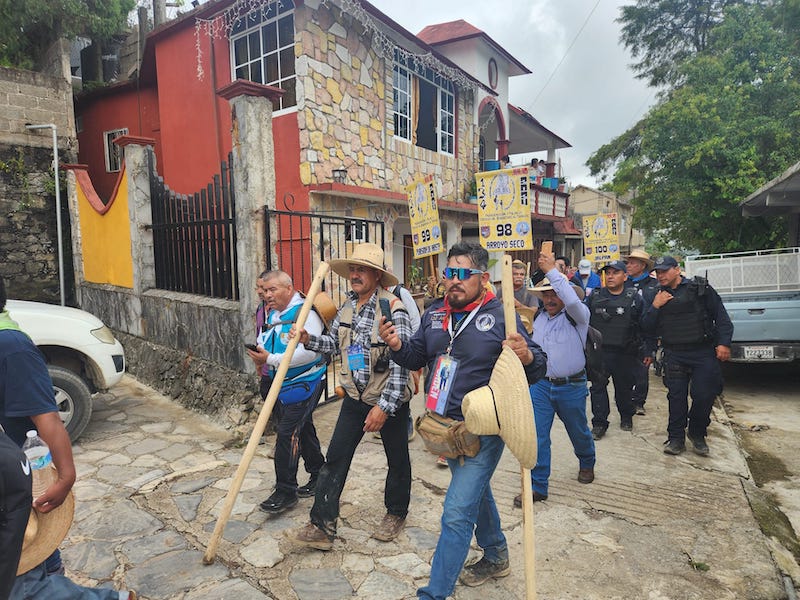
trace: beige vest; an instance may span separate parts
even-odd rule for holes
[[[389,353],[390,351],[378,334],[381,315],[379,305],[376,306],[376,318],[374,319],[370,344],[370,366],[371,372],[366,388],[360,393],[353,380],[348,360],[347,349],[351,344],[353,313],[352,303],[348,301],[341,309],[338,336],[341,359],[341,363],[339,383],[351,398],[358,399],[369,405],[376,405],[387,382],[390,374],[389,368],[382,373],[375,373],[373,369],[376,363],[384,352]],[[379,287],[378,301],[382,298],[389,300],[392,314],[398,311],[407,312],[402,301],[393,294]],[[407,385],[403,398],[410,399],[410,390]]]

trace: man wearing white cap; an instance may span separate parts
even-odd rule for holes
[[[592,262],[584,258],[578,262],[578,275],[580,278],[586,296],[589,296],[593,290],[601,287],[601,281],[599,276],[592,269]]]
[[[389,468],[385,484],[384,501],[387,513],[371,537],[383,541],[391,541],[403,530],[410,502],[411,470],[408,448],[408,414],[411,395],[408,385],[408,371],[392,361],[388,347],[379,337],[378,330],[383,310],[378,305],[388,303],[392,319],[402,340],[407,341],[411,336],[411,322],[402,301],[384,288],[398,284],[397,278],[385,269],[383,249],[374,244],[364,243],[356,246],[350,258],[330,260],[331,270],[348,280],[352,290],[347,301],[342,305],[327,334],[311,335],[304,329],[289,335],[299,335],[299,341],[308,350],[325,354],[341,354],[339,381],[345,392],[340,412],[329,446],[325,463],[318,477],[310,521],[305,527],[289,533],[289,538],[297,544],[321,550],[331,550],[336,533],[341,496],[355,451],[365,432],[380,432]]]

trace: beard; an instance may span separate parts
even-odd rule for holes
[[[449,306],[455,309],[462,309],[479,298],[483,292],[483,288],[479,289],[476,295],[471,298],[464,297],[456,298],[453,297],[452,292],[466,293],[464,289],[459,287],[454,286],[446,293]]]

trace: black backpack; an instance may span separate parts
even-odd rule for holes
[[[589,325],[587,335],[584,346],[585,366],[588,380],[594,385],[602,386],[607,385],[609,376],[605,366],[602,351],[602,333],[597,329]],[[565,315],[569,322],[577,329],[576,322],[566,311]]]

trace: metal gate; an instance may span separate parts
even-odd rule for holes
[[[357,244],[370,242],[385,248],[385,222],[352,217],[327,215],[322,213],[306,213],[289,210],[275,210],[265,209],[266,254],[268,268],[284,270],[291,276],[298,291],[307,290],[321,261],[349,257]],[[350,284],[331,270],[323,283],[323,290],[327,292],[337,307],[344,303]],[[326,373],[327,399],[333,399],[337,380],[336,367],[339,358],[334,358]]]

